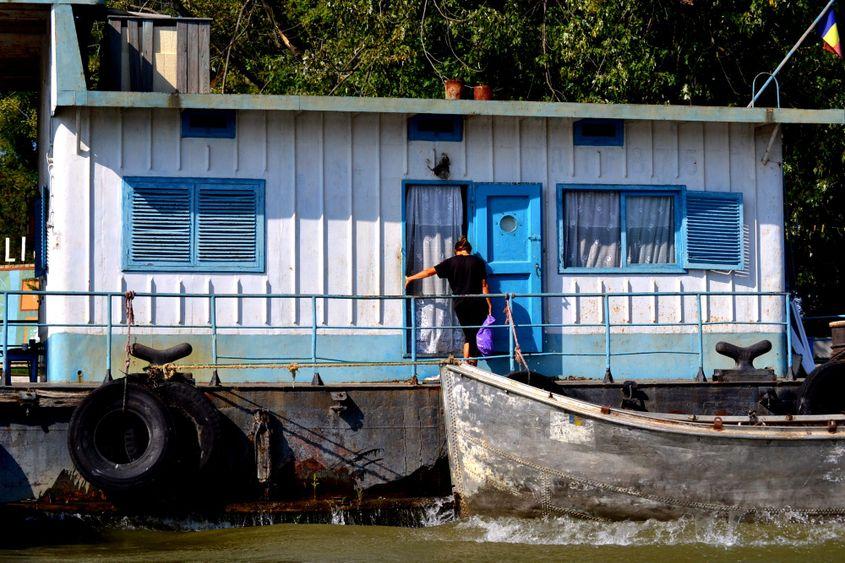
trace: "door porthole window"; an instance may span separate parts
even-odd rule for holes
[[[500,228],[503,232],[508,234],[512,233],[517,229],[518,223],[516,219],[513,215],[508,214],[508,215],[503,216],[499,223]]]

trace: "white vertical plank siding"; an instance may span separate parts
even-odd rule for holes
[[[130,289],[178,293],[230,292],[241,293],[329,293],[369,295],[402,294],[402,180],[435,180],[429,169],[435,154],[448,153],[454,177],[477,182],[539,182],[543,184],[544,290],[551,292],[638,291],[778,291],[783,289],[783,244],[780,145],[775,143],[769,164],[760,163],[771,129],[737,124],[626,122],[624,147],[573,147],[571,119],[466,116],[463,143],[407,142],[406,115],[239,111],[236,139],[181,139],[179,110],[100,110],[81,113],[59,111],[53,125],[54,166],[51,183],[53,198],[49,289],[110,291]],[[558,223],[561,219],[556,184],[561,183],[681,184],[692,190],[742,192],[751,250],[745,272],[704,272],[693,270],[681,275],[559,275]],[[122,178],[135,176],[257,178],[265,181],[265,273],[122,273]],[[310,300],[233,299],[218,306],[220,324],[311,326]],[[697,311],[694,297],[650,297],[612,300],[613,322],[693,322]],[[318,304],[319,322],[335,326],[400,325],[403,321],[402,302],[375,302]],[[703,301],[710,320],[782,319],[781,300],[742,298]],[[171,325],[208,323],[208,303],[200,300],[156,298],[154,311],[144,299],[142,318]],[[581,297],[546,301],[546,322],[597,323],[602,321],[602,299]],[[79,299],[55,299],[46,311],[49,322],[88,320],[90,312]],[[103,323],[106,311],[99,304],[90,320]],[[113,301],[114,319],[120,319],[120,301]],[[618,329],[631,333],[642,329],[628,326]],[[569,332],[601,331],[583,328]]]
[[[349,281],[353,258],[350,252],[350,240],[349,220],[351,216],[351,201],[350,152],[351,142],[348,113],[325,114],[324,160],[325,238],[323,249],[325,254],[324,291],[330,294],[350,294]],[[331,320],[332,325],[347,325],[349,320],[349,303],[341,300],[329,300],[326,305],[326,318]]]
[[[782,164],[780,133],[769,155],[769,162],[763,166],[762,161],[771,133],[771,127],[757,129],[755,158],[756,162],[755,189],[757,194],[754,231],[757,238],[757,245],[761,250],[758,255],[752,255],[750,259],[759,273],[757,285],[761,291],[785,291],[783,265],[784,247],[783,216]],[[781,322],[785,317],[782,301],[775,298],[762,298],[761,303],[761,320]]]
[[[382,256],[383,294],[395,295],[403,293],[404,277],[402,270],[402,241],[401,212],[403,204],[401,189],[405,164],[400,156],[406,152],[407,140],[405,116],[390,114],[382,114],[381,119],[380,151],[381,188]],[[401,326],[404,320],[403,305],[399,300],[384,303],[383,324],[387,326]]]
[[[352,191],[354,195],[352,211],[355,227],[355,237],[353,243],[355,250],[355,259],[352,270],[354,274],[357,295],[376,295],[380,293],[380,268],[382,249],[379,216],[380,187],[379,174],[375,173],[379,162],[379,115],[363,114],[356,117],[353,122],[352,139],[353,150],[352,167]],[[379,320],[380,302],[369,300],[357,304],[355,324],[377,324]]]
[[[323,218],[323,186],[321,185],[323,172],[322,143],[322,118],[320,114],[304,113],[297,116],[295,141],[296,145],[295,179],[297,223],[297,254],[296,273],[298,277],[298,292],[308,294],[323,293]],[[302,303],[299,322],[310,325],[312,316],[310,303]],[[323,305],[317,302],[318,312]]]

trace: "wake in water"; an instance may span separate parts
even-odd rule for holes
[[[724,517],[702,518],[686,518],[670,521],[651,520],[640,522],[629,521],[609,522],[588,521],[567,517],[536,519],[470,517],[454,524],[462,539],[485,542],[549,545],[617,546],[684,545],[701,544],[726,547],[750,546],[754,547],[815,545],[845,538],[845,519],[817,521],[811,518],[779,516],[749,523]]]

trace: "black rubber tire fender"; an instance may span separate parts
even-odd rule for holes
[[[160,399],[144,386],[121,379],[103,385],[93,391],[82,400],[73,413],[68,427],[68,447],[71,458],[78,472],[92,485],[110,493],[128,493],[147,489],[164,476],[169,466],[172,440],[172,422],[167,409]]]
[[[180,379],[173,379],[158,386],[155,392],[169,410],[174,422],[176,447],[175,458],[176,471],[186,477],[192,475],[197,476],[213,471],[224,452],[225,435],[223,425],[222,414],[204,394],[192,384]]]
[[[805,379],[798,391],[796,404],[797,414],[834,414],[845,413],[845,360],[836,360],[817,366]]]

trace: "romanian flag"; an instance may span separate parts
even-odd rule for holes
[[[840,58],[842,58],[842,50],[836,21],[832,8],[828,13],[823,25],[819,29],[823,42],[823,48],[828,51],[835,54]]]

